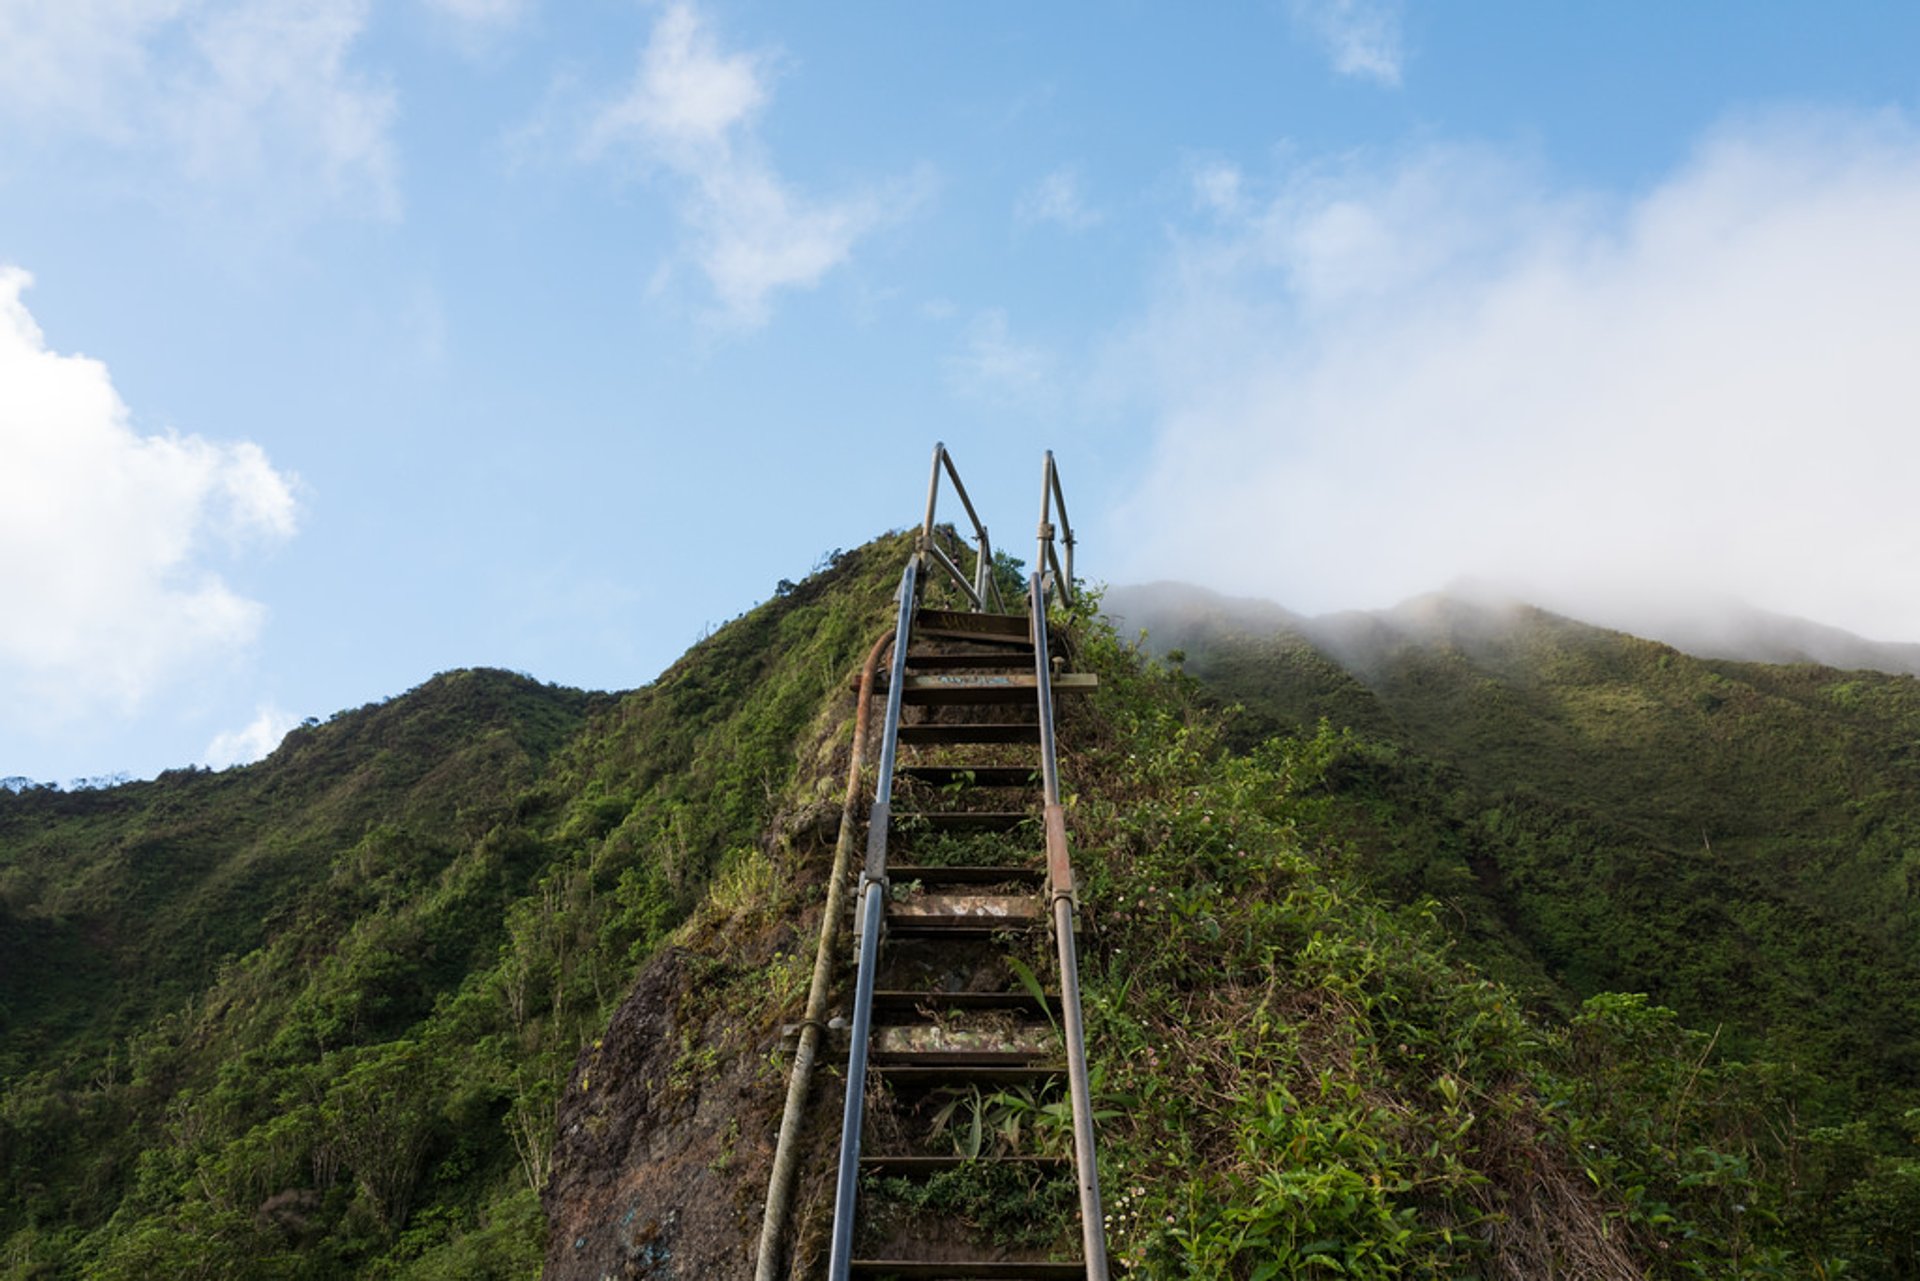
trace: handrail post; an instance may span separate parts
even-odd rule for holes
[[[934,528],[938,488],[942,461],[947,456],[943,442],[935,442],[923,524],[916,550],[923,556],[931,543]]]
[[[978,538],[976,546],[975,595],[979,603],[977,608],[985,610],[989,599],[990,567],[990,546],[986,529],[982,525],[978,532]]]

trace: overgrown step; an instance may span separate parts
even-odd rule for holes
[[[929,1022],[919,1022],[874,1028],[868,1049],[875,1066],[976,1067],[1026,1067],[1052,1064],[1063,1054],[1058,1036],[1050,1025],[1030,1024],[1013,1027],[958,1027]]]
[[[932,1011],[936,1016],[954,1013],[1003,1013],[1029,1019],[1040,1019],[1059,1014],[1060,1006],[1057,994],[1047,993],[1044,1001],[1030,992],[951,992],[923,990],[889,989],[873,993],[873,1016],[891,1023],[917,1016],[926,1017],[925,1012]]]
[[[954,1061],[928,1065],[896,1065],[872,1063],[869,1070],[883,1077],[897,1093],[969,1084],[987,1088],[1004,1088],[1018,1086],[1039,1086],[1065,1080],[1066,1065],[1054,1063],[1035,1063],[1020,1065],[989,1065]]]
[[[922,671],[988,670],[995,671],[1033,671],[1035,659],[1030,646],[1018,648],[997,648],[992,652],[967,653],[963,652],[910,652],[907,657],[907,668]]]
[[[1044,1173],[1068,1173],[1074,1168],[1071,1158],[1064,1156],[1019,1155],[996,1157],[968,1157],[956,1155],[911,1155],[889,1156],[861,1156],[860,1167],[863,1172],[884,1176],[923,1178],[975,1162],[985,1160],[1014,1165]]]
[[[1027,866],[951,866],[890,863],[887,870],[889,879],[897,885],[919,880],[923,886],[938,886],[1016,884],[1030,885],[1036,889],[1044,884],[1046,874],[1043,868]]]
[[[899,994],[915,1000],[875,1002],[874,1015],[888,1022],[871,1030],[868,1053],[874,1066],[937,1068],[969,1070],[981,1068],[1042,1069],[1051,1074],[1062,1052],[1054,1025],[1033,1020],[1045,1017],[1046,1009],[1028,994],[1005,994],[997,1004],[956,1004],[952,994],[914,992]],[[970,1027],[954,1025],[945,1017],[955,1013],[1016,1014],[1026,1016],[1027,1022]],[[829,1026],[825,1039],[825,1052],[837,1062],[846,1060],[850,1037],[846,1026]],[[781,1030],[781,1048],[790,1053],[799,1042],[801,1024],[784,1024]],[[929,1018],[926,1010],[936,1011],[940,1018]]]
[[[1084,1281],[1087,1273],[1083,1262],[1031,1261],[954,1261],[855,1259],[850,1262],[850,1276],[870,1279],[896,1278],[900,1281],[1071,1281]]]
[[[1028,705],[1036,701],[1037,677],[1027,673],[985,674],[945,674],[907,675],[902,693],[903,702],[916,705],[943,706]],[[1056,695],[1088,693],[1097,688],[1098,677],[1090,673],[1061,673],[1052,677],[1050,685]]]
[[[897,768],[896,776],[942,788],[966,786],[988,788],[1019,787],[1040,787],[1041,771],[1027,767],[987,766],[942,766],[904,765]]]
[[[921,632],[940,630],[959,632],[964,636],[1016,636],[1027,641],[1034,634],[1026,615],[997,615],[969,609],[923,609],[914,615],[914,631]]]
[[[1039,817],[1027,811],[922,811],[896,814],[894,818],[897,824],[917,824],[933,831],[981,831],[1000,832],[1011,831]]]
[[[912,626],[914,635],[958,639],[990,644],[1020,643],[1030,644],[1032,635],[1028,616],[1024,613],[1016,614],[980,613],[938,609],[921,609],[915,616]]]
[[[1034,894],[925,894],[889,904],[886,915],[888,931],[896,936],[937,934],[943,936],[975,935],[1030,928],[1044,920],[1043,907]],[[890,868],[890,880],[895,875]]]
[[[1041,740],[1037,723],[997,723],[955,724],[937,722],[900,726],[898,732],[899,743],[916,745],[992,744],[1003,743],[1036,744]]]

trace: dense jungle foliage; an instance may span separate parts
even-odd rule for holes
[[[267,761],[219,773],[187,770],[103,790],[0,792],[0,1276],[523,1278],[538,1272],[546,1235],[538,1197],[552,1149],[556,1098],[580,1046],[598,1033],[644,958],[697,903],[728,854],[753,845],[794,772],[797,743],[871,642],[909,545],[893,538],[829,558],[820,571],[702,641],[650,686],[623,696],[589,695],[497,671],[449,672],[400,697],[297,729]]]
[[[1129,609],[1208,702],[1237,704],[1226,734],[1242,750],[1273,735],[1317,735],[1325,753],[1314,829],[1345,848],[1370,887],[1401,903],[1430,901],[1464,957],[1510,985],[1541,1016],[1578,1018],[1583,1002],[1637,992],[1709,1062],[1736,1058],[1777,1097],[1775,1129],[1794,1136],[1773,1161],[1807,1235],[1836,1242],[1857,1275],[1914,1276],[1920,1262],[1920,1023],[1920,682],[1909,676],[1694,659],[1669,647],[1536,611],[1433,598],[1387,614],[1308,620],[1188,593],[1177,610]]]
[[[1904,835],[1911,680],[1695,662],[1662,647],[1543,625],[1446,649],[1388,642],[1340,663],[1298,636],[1235,637],[1159,667],[1085,612],[1063,622],[1102,689],[1063,712],[1063,766],[1084,903],[1083,963],[1114,1253],[1146,1277],[1907,1277],[1920,1275],[1920,1098],[1915,1097],[1913,882]],[[847,676],[882,627],[908,540],[891,537],[844,556],[712,635],[645,690],[592,696],[497,672],[450,672],[397,699],[302,728],[261,764],[92,791],[0,794],[0,1274],[9,1277],[527,1277],[540,1268],[558,1094],[645,962],[665,943],[720,962],[732,940],[800,910],[769,826],[838,793],[830,765],[847,732]],[[805,970],[791,947],[726,989],[758,994],[725,1053],[759,1053],[800,1009]],[[1056,1104],[1011,1096],[973,1099],[972,1135],[1017,1122],[1060,1130]],[[752,1075],[777,1099],[783,1068],[773,1060]],[[711,1067],[718,1044],[680,1047],[680,1059]]]

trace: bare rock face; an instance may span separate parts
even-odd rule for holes
[[[771,1154],[763,1138],[772,1128],[764,1055],[715,1052],[728,1037],[727,1011],[702,997],[719,989],[718,963],[680,948],[667,948],[650,960],[601,1039],[583,1051],[560,1106],[552,1173],[542,1197],[551,1230],[544,1276],[552,1281],[609,1281],[644,1278],[665,1281],[749,1277]]]

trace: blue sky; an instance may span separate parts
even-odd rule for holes
[[[611,0],[0,0],[0,774],[55,780],[255,757],[292,723],[395,694],[448,667],[486,663],[597,689],[643,685],[696,638],[839,548],[914,520],[932,442],[952,446],[1000,543],[1020,550],[1032,529],[1041,448],[1058,452],[1092,578],[1182,577],[1312,610],[1379,606],[1471,576],[1614,622],[1647,601],[1729,596],[1892,640],[1920,640],[1920,529],[1909,494],[1920,447],[1920,8],[1900,4],[1400,5],[1363,0],[1199,6],[792,5]]]

